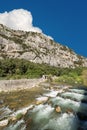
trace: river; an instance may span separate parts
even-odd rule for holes
[[[32,109],[28,108],[27,111],[27,112],[23,117],[16,121],[11,122],[4,128],[1,129],[4,130],[87,130],[87,89],[84,87],[76,87],[68,88],[68,90],[66,86],[60,86],[60,88],[55,90],[56,89],[53,89],[49,90],[42,95],[35,99],[38,101],[42,101],[43,102],[33,105]],[[0,120],[5,118],[14,113],[13,111],[8,108],[10,107],[2,107],[4,108],[0,108]],[[47,89],[46,86],[45,89]]]

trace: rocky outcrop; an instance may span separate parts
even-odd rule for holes
[[[8,28],[2,25],[0,25],[0,59],[9,58],[16,58],[23,59],[36,63],[40,63],[40,64],[44,63],[48,64],[52,66],[61,67],[72,67],[72,68],[80,66],[87,67],[87,59],[83,57],[78,55],[73,51],[66,46],[60,45],[62,44],[57,43],[45,35],[41,33],[31,32],[16,31]]]

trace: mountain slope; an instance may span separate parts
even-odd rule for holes
[[[58,43],[56,43],[51,39],[45,35],[41,33],[31,32],[16,31],[9,28],[5,26],[1,25],[0,26],[0,59],[11,58],[16,58],[23,59],[36,63],[44,63],[48,64],[52,66],[61,67],[79,67],[77,66],[87,67],[87,59],[83,57],[78,55],[73,51],[66,46],[64,46]]]

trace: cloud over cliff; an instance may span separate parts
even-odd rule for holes
[[[6,25],[6,26],[11,28],[15,30],[31,31],[38,32],[42,32],[42,30],[40,28],[36,27],[34,27],[32,21],[33,23],[33,18],[31,12],[28,11],[23,9],[16,9],[14,10],[13,10],[9,12],[0,13],[0,24]]]

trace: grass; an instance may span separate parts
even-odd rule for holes
[[[73,85],[77,86],[75,85],[80,86],[78,85],[83,85],[83,80],[81,76],[72,76],[64,75],[62,76],[61,76],[55,79],[55,82],[59,82],[57,83],[62,84]]]
[[[60,84],[65,84],[78,86],[82,85],[83,86],[87,86],[87,68],[83,68],[79,74],[79,70],[78,68],[78,73],[74,71],[72,72],[70,72],[66,74],[61,75],[55,79],[55,83],[56,82]]]

